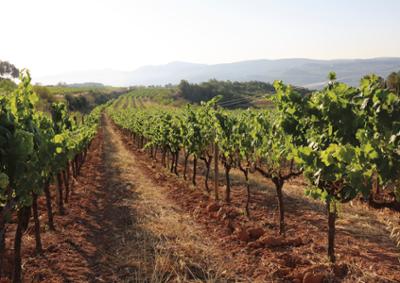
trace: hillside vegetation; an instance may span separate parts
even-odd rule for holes
[[[264,108],[270,106],[270,102],[265,98],[272,97],[275,93],[275,88],[270,84],[256,81],[248,82],[236,82],[211,80],[207,82],[199,84],[193,84],[186,81],[182,80],[180,84],[176,86],[171,85],[161,86],[137,87],[131,87],[128,94],[120,98],[116,103],[125,107],[138,105],[139,106],[149,105],[150,103],[167,106],[172,106],[179,107],[188,104],[200,105],[201,102],[205,102],[218,97],[218,105],[225,108],[234,109],[236,108],[243,109],[251,107],[254,108]],[[310,92],[310,90],[295,87],[296,91],[304,95]]]

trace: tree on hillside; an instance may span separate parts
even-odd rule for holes
[[[179,90],[184,98],[185,97],[191,92],[191,86],[189,82],[185,80],[181,80],[180,84],[178,86]]]
[[[386,84],[389,89],[393,91],[398,95],[400,95],[400,71],[398,72],[393,72],[390,74],[389,75],[386,80]]]
[[[8,78],[18,78],[19,74],[19,70],[12,64],[6,61],[1,61],[0,59],[0,80],[2,80]]]
[[[68,109],[71,111],[82,111],[86,110],[89,106],[89,103],[86,97],[82,95],[79,95],[75,96],[70,94],[66,94],[65,97],[65,98],[68,103]]]
[[[193,103],[199,103],[202,101],[208,101],[219,95],[226,100],[243,97],[252,96],[260,94],[272,93],[275,91],[272,85],[268,83],[261,82],[255,81],[245,82],[219,81],[215,79],[210,80],[199,84],[191,83],[183,79],[178,86],[180,95],[184,98],[188,100]]]

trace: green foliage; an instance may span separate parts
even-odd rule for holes
[[[64,85],[50,86],[46,86],[50,93],[54,95],[80,94],[92,92],[101,93],[108,93],[124,91],[126,90],[124,88],[112,87],[105,86],[101,85],[87,85],[83,84],[81,85]]]
[[[54,95],[49,91],[48,87],[38,85],[34,85],[33,87],[33,91],[39,96],[39,101],[37,105],[36,106],[37,109],[44,112],[50,112],[51,110],[51,104],[57,101],[61,101],[61,98]]]
[[[127,96],[132,99],[140,101],[145,100],[150,100],[153,102],[164,105],[168,105],[178,103],[176,95],[175,97],[176,92],[176,88],[172,87],[138,87],[130,91]]]
[[[15,203],[14,209],[18,209],[24,206],[30,206],[32,201],[32,191],[39,195],[45,180],[66,166],[66,162],[84,149],[95,135],[100,115],[100,110],[96,110],[88,116],[85,124],[77,125],[69,115],[65,103],[53,103],[52,120],[42,112],[36,110],[36,104],[39,99],[32,86],[29,72],[22,71],[20,78],[20,83],[17,88],[12,94],[5,96],[0,96],[0,209],[8,203]]]
[[[214,142],[218,143],[222,160],[233,166],[244,164],[262,167],[270,178],[288,178],[296,172],[304,171],[305,176],[310,180],[310,195],[346,202],[361,194],[367,197],[370,192],[373,174],[378,174],[381,184],[386,185],[394,182],[399,175],[400,112],[399,97],[389,90],[382,88],[382,81],[374,75],[364,77],[358,89],[335,81],[334,72],[328,76],[332,81],[325,89],[304,96],[295,89],[278,81],[274,83],[276,94],[273,99],[276,106],[275,110],[265,111],[250,110],[233,112],[215,108],[216,101],[212,100],[197,107],[188,107],[184,109],[169,109],[158,107],[143,109],[134,108],[122,110],[109,108],[110,114],[116,123],[138,135],[146,138],[148,146],[152,145],[169,148],[175,152],[181,148],[190,155],[199,156],[208,151]],[[180,85],[181,92],[194,86],[183,80]]]
[[[391,90],[381,88],[381,82],[379,77],[372,75],[361,80],[360,93],[355,102],[357,108],[357,112],[362,122],[362,128],[357,133],[357,138],[371,165],[372,169],[378,173],[380,184],[385,185],[395,183],[400,177],[400,97]]]
[[[380,180],[385,184],[392,182],[399,176],[399,146],[397,135],[400,131],[399,124],[399,100],[397,96],[389,91],[382,88],[379,78],[375,76],[368,76],[363,79],[359,88],[353,88],[341,83],[335,82],[324,89],[300,100],[287,88],[277,83],[278,97],[281,101],[280,106],[283,114],[281,123],[286,134],[298,136],[304,135],[308,145],[298,146],[292,150],[298,164],[304,168],[305,175],[311,182],[314,189],[313,196],[318,195],[324,198],[333,198],[340,201],[349,201],[360,193],[367,197],[371,189],[371,180],[374,173],[378,173]]]
[[[192,84],[184,80],[182,80],[178,86],[180,95],[186,99],[190,102],[199,103],[202,101],[207,101],[219,95],[225,100],[243,96],[253,96],[259,94],[263,94],[275,92],[272,85],[267,83],[255,81],[247,82],[240,82],[222,81],[212,80],[199,84]]]
[[[329,72],[328,77],[329,81],[335,81],[337,77],[335,72]]]
[[[17,87],[17,86],[12,80],[8,79],[0,79],[0,95],[8,95],[12,93]]]
[[[1,172],[0,175],[0,189],[6,189],[9,184],[9,180],[8,176],[4,173]]]
[[[69,111],[78,112],[87,114],[96,107],[118,97],[127,92],[127,88],[110,87],[99,84],[91,83],[85,84],[68,85],[48,86],[43,86],[37,85],[33,86],[34,91],[38,94],[41,99],[38,109],[46,112],[50,112],[51,104],[55,102],[66,102]]]
[[[304,167],[305,175],[310,179],[312,184],[317,191],[327,192],[328,194],[319,194],[322,197],[336,198],[343,201],[353,199],[359,191],[369,192],[366,189],[362,190],[363,180],[363,173],[367,174],[360,163],[361,151],[357,148],[358,144],[355,134],[360,126],[359,119],[352,106],[351,101],[357,93],[356,89],[352,89],[343,84],[335,84],[320,92],[316,92],[309,99],[307,103],[307,111],[300,122],[304,122],[308,126],[305,133],[309,146],[298,147],[295,151],[297,157],[296,161]]]

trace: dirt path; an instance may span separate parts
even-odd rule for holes
[[[143,171],[145,164],[129,151],[122,142],[120,137],[111,126],[109,120],[104,117],[104,144],[105,188],[104,192],[108,197],[99,197],[99,206],[103,208],[103,215],[98,216],[105,220],[105,225],[109,230],[100,236],[98,243],[102,246],[105,256],[104,262],[111,262],[112,266],[103,265],[103,269],[108,270],[116,281],[126,280],[132,282],[165,282],[171,279],[186,282],[194,279],[207,280],[219,279],[224,270],[218,270],[213,263],[213,244],[203,238],[201,232],[190,216],[184,213],[173,203],[167,199],[164,191],[168,188],[154,183]]]

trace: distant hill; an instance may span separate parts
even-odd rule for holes
[[[91,82],[86,82],[82,83],[75,83],[66,85],[66,87],[77,88],[101,88],[105,87],[105,85],[101,83]]]
[[[129,72],[110,70],[103,70],[80,72],[73,72],[47,77],[37,78],[37,81],[45,83],[56,83],[60,81],[70,83],[97,82],[107,85],[125,86],[132,85],[154,85],[177,84],[183,79],[196,83],[207,81],[214,78],[218,80],[247,81],[255,81],[272,82],[277,79],[282,80],[286,83],[309,88],[318,88],[325,84],[328,72],[333,71],[337,73],[338,80],[354,85],[358,85],[360,78],[366,74],[373,73],[386,77],[391,71],[400,71],[400,58],[374,58],[372,59],[315,60],[311,59],[287,59],[271,60],[263,59],[211,65],[182,62],[173,62],[164,65],[148,66],[141,67],[134,71]]]

